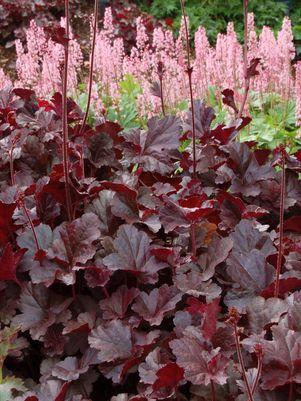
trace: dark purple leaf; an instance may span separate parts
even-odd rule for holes
[[[157,279],[157,272],[167,266],[166,264],[158,261],[151,253],[151,249],[150,240],[146,233],[142,231],[138,231],[136,227],[128,225],[124,225],[119,228],[116,239],[114,241],[114,248],[116,252],[109,255],[103,259],[103,263],[112,271],[121,270],[127,271],[137,276],[137,278],[143,282],[155,283]]]
[[[202,322],[202,331],[205,338],[211,340],[213,336],[216,332],[217,326],[217,315],[221,309],[219,305],[220,300],[216,299],[212,302],[208,304],[200,302],[198,299],[192,298],[188,298],[186,303],[190,306],[186,309],[192,314],[199,313],[203,317]]]
[[[38,340],[45,334],[48,328],[56,322],[65,321],[68,317],[68,311],[67,309],[71,302],[71,299],[63,297],[48,290],[43,285],[28,285],[23,291],[20,298],[20,303],[19,307],[21,314],[16,315],[13,319],[13,324],[20,327],[23,332],[29,330],[32,338]]]
[[[190,326],[184,332],[182,338],[170,341],[170,346],[176,358],[177,364],[184,369],[184,377],[193,384],[200,385],[202,384],[207,385],[212,381],[221,385],[226,383],[228,375],[226,371],[229,361],[220,353],[218,348],[209,350],[203,339],[201,333]]]
[[[52,370],[52,376],[53,376],[61,380],[69,382],[72,381],[76,380],[84,373],[88,371],[89,367],[90,366],[82,366],[76,357],[67,357],[62,361],[56,364],[55,366]]]
[[[131,357],[132,346],[131,331],[129,326],[125,325],[119,320],[113,320],[107,324],[103,326],[99,325],[92,331],[89,337],[89,343],[91,347],[96,349],[99,351],[98,355],[100,362],[112,362],[118,360],[125,360]]]
[[[168,285],[164,285],[159,288],[156,288],[149,293],[141,292],[131,309],[136,312],[142,318],[147,321],[153,326],[157,326],[161,324],[164,317],[167,313],[175,309],[176,305],[182,298],[183,294],[178,291],[175,287],[169,287]]]
[[[112,294],[109,299],[105,299],[101,301],[99,305],[101,310],[103,311],[103,318],[108,320],[117,319],[122,319],[125,317],[127,310],[129,306],[139,294],[139,290],[135,288],[130,288],[129,290],[126,286],[122,286],[117,289],[117,291]]]
[[[250,63],[250,64],[247,69],[246,78],[249,79],[257,75],[259,75],[259,73],[256,69],[261,60],[260,58],[253,58]]]
[[[266,300],[262,297],[255,297],[246,308],[249,326],[252,333],[260,334],[265,329],[267,325],[275,324],[279,322],[281,316],[287,312],[288,308],[287,302],[277,298],[270,298]]]
[[[195,125],[196,129],[196,133],[198,137],[205,135],[210,129],[211,124],[215,117],[215,113],[213,107],[207,107],[204,102],[197,99],[194,103]],[[186,123],[184,127],[184,130],[192,132],[192,114],[191,110],[187,112]]]
[[[178,366],[176,363],[171,362],[166,365],[157,371],[156,374],[158,378],[154,384],[153,385],[154,390],[158,390],[162,388],[176,388],[180,381],[183,379],[184,375],[184,369]]]
[[[235,174],[232,179],[232,185],[230,189],[231,192],[236,194],[241,193],[245,196],[258,196],[261,191],[261,183],[267,180],[271,180],[275,178],[275,172],[273,168],[270,164],[263,165],[259,165],[254,155],[246,144],[237,142],[233,142],[225,147],[226,152],[229,153],[230,167]]]
[[[238,113],[238,111],[234,98],[234,94],[233,90],[229,89],[226,89],[222,91],[223,98],[222,100],[224,104],[230,107],[234,110],[235,113]]]
[[[144,171],[156,172],[163,175],[172,172],[174,169],[173,160],[174,155],[179,156],[177,152],[179,145],[180,130],[181,128],[179,120],[174,117],[167,117],[161,120],[155,117],[148,122],[148,129],[146,133],[137,129],[124,133],[125,143],[124,155],[128,162],[141,165]]]
[[[262,387],[265,390],[272,390],[289,382],[301,383],[301,336],[300,332],[295,332],[291,330],[286,330],[276,326],[272,328],[273,336],[273,341],[265,341],[263,345],[263,360]]]
[[[116,159],[113,145],[113,141],[108,134],[104,133],[97,133],[90,137],[88,141],[87,153],[86,157],[95,167],[99,168],[103,166],[111,166],[118,167]]]
[[[10,241],[13,234],[16,231],[17,227],[14,223],[12,219],[12,216],[16,208],[16,204],[7,204],[0,201],[0,245],[4,245],[8,243]]]
[[[72,267],[78,264],[83,264],[92,259],[96,251],[96,247],[92,243],[100,238],[99,221],[96,215],[92,213],[87,213],[70,223],[65,222],[54,230],[53,235],[53,244],[51,248],[48,252],[50,258],[54,258],[67,263]]]
[[[22,285],[17,277],[16,271],[19,263],[23,256],[26,250],[22,249],[17,251],[18,252],[13,252],[13,249],[11,243],[7,244],[0,258],[0,281],[14,281],[20,286]]]

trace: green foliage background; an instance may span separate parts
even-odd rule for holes
[[[191,31],[195,32],[200,25],[205,26],[210,42],[214,43],[216,37],[219,32],[225,32],[228,21],[234,21],[235,25],[235,29],[240,39],[243,39],[243,13],[242,0],[186,0],[186,7],[190,20]],[[294,34],[296,39],[301,41],[301,0],[276,1],[274,0],[249,0],[249,10],[255,14],[256,25],[259,30],[265,25],[270,26],[276,33],[281,26],[283,17],[290,14],[293,24]],[[176,30],[179,28],[181,19],[181,10],[179,0],[137,0],[143,10],[148,12],[159,19],[173,18],[174,22],[173,26]]]

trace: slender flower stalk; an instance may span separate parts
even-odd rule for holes
[[[68,74],[69,46],[69,36],[70,32],[69,17],[69,0],[65,0],[65,11],[66,25],[65,29],[66,35],[66,42],[64,46],[64,60],[63,83],[63,88],[62,111],[62,120],[63,142],[63,166],[65,182],[65,188],[66,204],[68,220],[72,222],[72,205],[70,188],[69,169],[68,141],[68,119],[67,102]]]
[[[20,198],[19,203],[20,206],[23,210],[24,214],[25,214],[31,229],[36,247],[37,251],[39,251],[40,247],[38,239],[33,222],[31,218],[28,210],[23,200],[21,199]],[[11,185],[14,186],[16,185],[15,178],[14,168],[13,159],[13,154],[14,146],[10,149],[9,155],[10,169],[11,181]]]
[[[69,49],[69,37],[70,33],[69,14],[69,0],[65,0],[65,7],[66,29],[65,28],[66,36],[66,42],[64,46],[64,51],[65,59],[63,77],[63,97],[62,101],[63,129],[63,165],[65,181],[65,186],[66,204],[68,221],[71,222],[73,217],[72,208],[72,204],[70,188],[69,167],[68,140],[69,142],[68,133],[68,111],[67,106],[68,98],[67,100],[68,78],[68,71]],[[75,284],[72,284],[72,293],[73,299],[76,299],[76,295]]]
[[[190,98],[190,102],[192,118],[192,137],[193,159],[193,179],[196,179],[196,130],[195,123],[194,102],[193,95],[192,80],[192,76],[193,68],[191,64],[190,51],[189,34],[188,29],[187,18],[185,8],[184,0],[180,0],[185,29],[186,42],[187,58],[187,69],[186,71],[188,76],[189,86]],[[192,253],[196,257],[196,235],[194,222],[191,226],[191,235],[190,233]]]
[[[252,395],[254,395],[256,390],[261,376],[262,370],[263,361],[262,346],[259,344],[258,343],[255,347],[255,352],[257,356],[257,373],[254,382],[252,386]]]
[[[295,76],[295,84],[296,102],[296,122],[297,126],[301,127],[301,61],[298,61],[296,65]]]
[[[94,9],[94,16],[93,33],[92,44],[90,60],[89,82],[88,85],[88,96],[86,109],[85,113],[79,134],[81,136],[83,133],[85,129],[91,103],[92,88],[93,80],[94,65],[95,55],[95,48],[97,31],[98,17],[98,8],[99,0],[95,0]]]
[[[248,401],[254,401],[252,391],[246,375],[246,371],[243,358],[241,349],[239,336],[237,328],[237,326],[235,323],[234,328],[235,340],[237,355],[238,355],[239,363],[241,367],[241,371],[246,390],[249,398]]]
[[[293,382],[291,381],[289,385],[289,394],[288,401],[293,401]]]
[[[34,225],[30,216],[27,208],[24,203],[23,201],[21,204],[21,205],[24,211],[31,228],[33,235],[37,250],[38,252],[40,249],[40,247],[37,235],[35,229]]]
[[[191,249],[193,256],[196,257],[197,250],[196,247],[196,233],[195,224],[193,223],[191,224],[190,233]]]
[[[165,111],[164,94],[163,89],[163,85],[164,67],[162,61],[159,61],[158,64],[157,71],[159,79],[160,87],[160,94],[162,113],[164,117],[166,115]]]
[[[195,180],[196,176],[196,136],[195,121],[194,104],[193,97],[192,78],[193,66],[192,68],[191,62],[190,49],[189,36],[187,18],[185,9],[184,0],[180,0],[181,4],[182,13],[184,21],[186,41],[187,59],[187,68],[186,72],[187,72],[189,82],[190,102],[192,117],[192,129],[193,151],[193,177]]]
[[[212,401],[216,401],[215,387],[214,384],[213,380],[210,381],[211,389],[211,399]]]
[[[163,86],[163,78],[160,78],[160,95],[161,103],[162,113],[164,117],[166,116],[165,107],[164,101]]]
[[[248,401],[254,401],[253,394],[253,389],[250,385],[247,377],[246,370],[245,366],[241,349],[239,333],[238,332],[238,328],[237,324],[239,319],[239,315],[236,309],[235,308],[231,308],[229,314],[228,323],[232,326],[234,330],[234,334],[236,349],[237,354],[239,363],[241,368],[241,372],[248,397]],[[254,392],[256,388],[257,387],[254,387]]]
[[[243,98],[240,109],[237,116],[238,120],[242,116],[247,100],[250,87],[250,78],[248,75],[248,0],[244,0],[243,4],[244,6],[244,45],[243,52],[244,74],[244,93]]]
[[[284,245],[283,247],[284,218],[284,209],[285,201],[286,183],[286,179],[285,156],[285,150],[283,147],[281,150],[281,167],[282,171],[281,175],[280,192],[280,211],[279,234],[279,243],[277,259],[276,275],[274,295],[275,299],[279,297],[280,278],[283,252]]]
[[[9,159],[10,171],[11,185],[14,186],[16,185],[15,180],[14,163],[13,156],[14,148],[14,144],[13,144],[9,152]]]

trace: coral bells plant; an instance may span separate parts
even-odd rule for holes
[[[277,276],[282,172],[277,168],[279,155],[253,149],[251,144],[241,144],[235,140],[237,133],[250,120],[244,117],[230,126],[213,126],[213,111],[195,100],[197,174],[193,180],[189,170],[193,162],[192,153],[178,151],[191,127],[191,112],[183,121],[174,116],[152,117],[145,128],[125,131],[116,123],[105,121],[94,128],[87,126],[81,137],[76,134],[82,125],[83,114],[70,98],[67,105],[69,138],[70,190],[73,214],[68,220],[63,169],[61,95],[56,93],[50,101],[40,101],[31,90],[8,89],[1,92],[1,171],[0,270],[2,378],[0,388],[4,400],[39,400],[160,399],[173,398],[229,400],[260,399],[292,400],[297,399],[300,386],[298,361],[300,344],[299,312],[301,281],[299,273],[301,196],[300,180],[301,164],[299,154],[285,157],[286,186],[283,210],[281,270]],[[191,224],[195,225],[195,253],[191,247]],[[81,173],[81,157],[85,166],[85,179]],[[274,297],[276,278],[278,282],[277,298]]]
[[[244,106],[235,99],[235,88],[224,88],[221,96],[225,105],[234,110],[231,124],[216,124],[214,110],[199,99],[187,71],[187,63],[190,56],[185,21],[176,48],[186,78],[181,84],[191,98],[190,110],[174,116],[166,107],[166,88],[169,83],[161,47],[162,64],[153,64],[160,85],[151,89],[159,93],[159,113],[137,128],[126,129],[117,121],[96,118],[93,125],[85,118],[86,114],[68,94],[69,70],[72,66],[72,39],[69,27],[69,3],[65,0],[66,20],[52,41],[63,48],[61,91],[45,97],[31,89],[6,85],[0,93],[0,401],[145,401],[149,400],[240,401],[295,401],[301,395],[301,324],[301,232],[301,161],[300,152],[289,155],[283,146],[273,152],[257,148],[254,142],[240,143],[237,139],[240,131],[251,123]],[[245,98],[259,71],[256,55],[245,52]],[[98,40],[96,3],[94,25],[95,40],[91,50],[90,83],[97,73],[97,46]],[[101,41],[114,45],[111,16],[107,13]],[[147,35],[141,30],[138,46],[126,60],[136,57],[139,61],[144,49],[148,49]],[[249,22],[246,34],[253,29]],[[159,45],[160,29],[156,34]],[[167,34],[160,39],[169,40]]]

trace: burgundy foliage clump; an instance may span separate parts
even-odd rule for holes
[[[68,100],[68,130],[69,184],[71,200],[71,221],[67,215],[63,162],[61,96],[57,92],[50,101],[38,99],[33,92],[25,89],[13,89],[0,92],[0,310],[1,328],[0,367],[4,371],[0,389],[17,401],[152,400],[178,399],[242,401],[295,400],[301,392],[301,214],[300,155],[287,155],[282,148],[274,153],[255,149],[253,144],[237,142],[236,135],[251,119],[242,118],[227,126],[214,126],[214,111],[199,101],[195,101],[196,142],[195,178],[192,178],[193,164],[191,148],[178,147],[191,136],[192,113],[182,120],[176,116],[152,117],[145,128],[125,131],[117,123],[106,121],[94,128],[87,125],[80,136],[83,113],[73,100]],[[285,198],[281,209],[282,172],[278,161],[285,157]],[[274,297],[280,246],[281,250],[278,298]],[[282,245],[279,242],[280,209],[284,211]],[[230,91],[224,93],[226,103],[234,107]]]
[[[35,18],[42,25],[48,25],[55,22],[56,18],[63,14],[64,6],[64,0],[1,0],[0,7],[0,22],[1,36],[0,40],[1,44],[5,44],[6,42],[11,41],[16,37],[23,37],[24,32],[23,31],[30,19]],[[72,0],[72,4],[79,4],[78,0]]]

